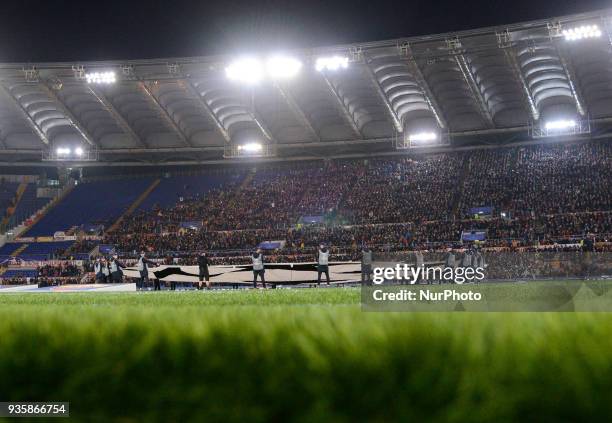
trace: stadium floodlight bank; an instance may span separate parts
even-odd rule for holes
[[[495,143],[522,142],[544,137],[581,135],[597,131],[598,138],[612,130],[612,91],[608,82],[609,34],[612,27],[612,9],[505,25],[438,34],[276,52],[250,51],[241,55],[225,54],[202,57],[184,57],[115,61],[0,64],[0,73],[7,88],[0,91],[19,114],[13,117],[20,125],[5,124],[2,129],[8,145],[0,150],[11,167],[27,163],[39,166],[45,147],[57,143],[60,135],[78,131],[75,142],[98,146],[100,164],[156,166],[162,157],[165,163],[213,163],[225,157],[242,157],[249,152],[229,152],[226,144],[237,144],[251,138],[279,146],[277,156],[293,159],[309,149],[316,157],[377,152],[392,154],[392,149],[422,148],[448,145],[450,138],[436,140],[415,136],[414,131],[441,130],[450,134],[457,147]],[[569,127],[545,126],[549,119],[584,119],[590,115],[592,121]],[[220,79],[228,82],[223,95],[217,96]],[[35,85],[43,91],[23,96]],[[446,78],[457,65],[458,78]],[[22,132],[27,125],[35,136]],[[420,124],[424,118],[432,124]]]
[[[97,148],[91,147],[88,148],[78,147],[73,148],[69,147],[56,147],[43,150],[42,155],[42,161],[53,162],[86,162],[97,161],[99,157],[99,152]]]
[[[224,154],[224,158],[228,159],[243,158],[267,158],[276,156],[276,145],[257,143],[246,143],[244,144],[233,144],[225,146]]]
[[[448,146],[451,144],[450,135],[448,132],[436,131],[433,130],[429,131],[416,132],[410,133],[406,132],[396,137],[396,149],[401,150],[416,148],[426,148]]]
[[[591,133],[591,127],[590,120],[588,119],[562,119],[536,122],[531,124],[530,129],[531,137],[535,139],[553,137],[566,136],[585,135]]]
[[[87,83],[92,84],[113,84],[117,81],[115,71],[107,71],[105,72],[96,72],[86,73],[85,76]]]

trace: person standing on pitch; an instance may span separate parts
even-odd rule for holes
[[[472,264],[472,252],[471,247],[466,249],[465,249],[462,260],[461,264],[464,269],[464,271],[467,269],[471,268]]]
[[[266,284],[264,275],[265,271],[264,262],[262,251],[259,247],[252,255],[253,277],[253,287],[257,289],[257,277],[260,277],[264,288],[266,288]]]
[[[325,272],[327,284],[330,285],[329,268],[328,266],[329,262],[329,249],[323,244],[321,244],[318,252],[318,256],[317,263],[318,261],[317,271],[318,275],[317,280],[317,284],[320,285],[321,279],[321,274]]]
[[[369,284],[371,283],[372,265],[372,252],[367,245],[364,245],[362,250],[361,269],[361,279],[362,285]]]
[[[109,283],[110,281],[110,272],[108,262],[103,256],[102,261],[102,270],[101,268],[103,275],[104,283]]]
[[[114,254],[110,261],[110,271],[113,284],[114,283],[123,283],[123,274],[122,269],[126,267],[118,260],[118,255]]]
[[[444,263],[445,269],[453,269],[453,273],[456,266],[456,258],[454,250],[451,248],[449,248],[444,260]],[[440,279],[439,284],[443,283],[443,278]]]
[[[102,263],[100,257],[97,257],[94,266],[94,270],[96,283],[103,283],[104,281],[104,275],[102,269]]]
[[[485,258],[480,249],[476,248],[474,253],[473,262],[473,264],[472,262],[474,268],[479,268],[484,272],[487,266],[486,263]],[[475,283],[478,284],[480,280],[481,279],[475,278]]]
[[[423,277],[425,271],[424,264],[424,259],[423,252],[420,250],[416,250],[415,253],[415,262],[416,268],[419,273],[418,274],[420,275],[416,281],[415,279],[415,284],[419,284],[421,280]],[[427,284],[431,284],[433,282],[429,279],[426,280]],[[423,269],[419,271],[418,269]]]
[[[148,265],[155,265],[155,263],[147,259],[144,251],[142,251],[138,260],[137,266],[138,272],[139,270],[140,276],[139,283],[137,283],[137,289],[140,290],[145,289],[149,281],[148,274]],[[159,284],[159,280],[156,279],[155,290],[158,290]]]
[[[199,277],[199,284],[198,288],[201,290],[203,287],[202,281],[205,280],[207,289],[211,289],[211,286],[208,265],[209,267],[209,262],[205,252],[202,252],[198,257]]]

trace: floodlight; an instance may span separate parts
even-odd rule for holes
[[[598,38],[602,36],[602,32],[597,25],[585,25],[577,27],[563,30],[563,35],[566,41],[572,41],[590,38]]]
[[[69,148],[60,147],[59,149],[58,147],[56,151],[58,156],[63,156],[70,155],[71,151],[71,149]]]
[[[226,75],[230,80],[241,82],[248,84],[256,84],[264,77],[264,70],[260,61],[253,58],[243,58],[233,62],[225,69]]]
[[[412,142],[417,142],[423,143],[435,141],[438,137],[436,133],[432,132],[420,132],[418,133],[410,134],[409,137],[409,141]]]
[[[568,120],[560,119],[562,120],[557,120],[546,122],[545,127],[546,130],[553,131],[557,130],[562,131],[560,130],[565,130],[576,127],[577,124],[575,120]]]
[[[99,72],[87,73],[85,76],[88,83],[93,84],[111,84],[116,82],[116,76],[115,72],[111,71],[105,72]]]
[[[278,79],[285,79],[293,77],[297,75],[302,67],[302,63],[298,60],[294,58],[288,57],[279,56],[275,56],[268,59],[266,66],[266,70],[268,75],[273,78]]]
[[[75,154],[78,156],[82,156],[84,152],[82,148],[81,147],[77,147],[75,150]]]
[[[336,56],[331,56],[329,57],[321,57],[316,60],[315,67],[317,71],[321,71],[325,70],[334,71],[341,69],[347,69],[349,60],[348,57]]]
[[[249,152],[250,153],[259,152],[262,150],[263,146],[259,143],[250,143],[238,146],[238,150],[241,151]]]

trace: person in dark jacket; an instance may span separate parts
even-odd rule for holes
[[[372,266],[372,252],[367,245],[364,245],[362,250],[361,267],[361,280],[362,284],[371,284]]]
[[[199,269],[199,285],[198,287],[201,291],[203,287],[203,280],[206,280],[206,289],[211,289],[211,285],[209,271],[209,261],[207,256],[205,252],[202,252],[198,257],[197,261]]]
[[[149,265],[156,266],[155,263],[147,259],[144,251],[142,251],[137,263],[137,268],[140,274],[140,278],[137,284],[137,290],[145,289],[149,281],[148,275]],[[160,290],[160,284],[158,279],[155,280],[155,285],[154,290]]]
[[[266,284],[264,275],[265,273],[265,268],[263,255],[262,250],[258,248],[251,256],[252,261],[253,275],[253,287],[257,289],[257,280],[258,276],[260,277],[264,288],[266,288]]]
[[[320,285],[321,281],[321,275],[324,273],[326,277],[326,281],[328,286],[330,284],[329,269],[328,265],[329,263],[329,257],[330,251],[326,246],[322,244],[318,250],[317,265],[317,271],[318,275],[317,280],[317,284]]]
[[[110,260],[109,268],[111,277],[113,283],[123,283],[123,274],[122,269],[126,267],[118,260],[117,254],[114,254]]]
[[[103,264],[100,257],[97,257],[94,266],[94,270],[96,283],[104,283],[105,281],[105,277],[103,271]]]

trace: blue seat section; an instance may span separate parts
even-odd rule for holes
[[[29,218],[52,200],[49,198],[37,198],[37,185],[34,183],[29,183],[26,188],[16,208],[13,221],[16,226]]]
[[[5,258],[10,258],[9,256],[21,247],[25,245],[27,246],[17,257],[26,260],[44,260],[52,258],[53,255],[59,252],[62,252],[71,246],[75,241],[60,241],[58,242],[11,242],[6,244],[0,248],[0,257]]]
[[[9,256],[15,251],[23,244],[21,243],[17,243],[11,242],[5,244],[1,247],[0,248],[0,256]]]
[[[16,257],[26,260],[44,260],[53,258],[54,254],[62,253],[72,245],[75,241],[62,241],[58,242],[38,242],[26,243],[27,247]]]
[[[149,211],[156,205],[163,208],[169,207],[174,205],[182,198],[190,198],[204,195],[211,190],[233,183],[239,183],[244,177],[246,173],[237,172],[230,174],[224,174],[178,175],[166,178],[162,178],[158,185],[143,202],[138,209],[140,211]]]
[[[17,190],[19,186],[19,183],[8,182],[0,182],[0,210],[2,210],[2,215],[6,215],[6,210],[11,204],[16,195]]]
[[[0,277],[5,278],[35,278],[38,274],[37,270],[35,269],[9,269]]]
[[[129,207],[153,182],[153,178],[134,178],[126,179],[98,181],[79,184],[58,204],[51,209],[43,218],[23,235],[28,237],[51,236],[57,231],[64,231],[76,226],[98,223],[103,224],[107,227],[116,221]]]

